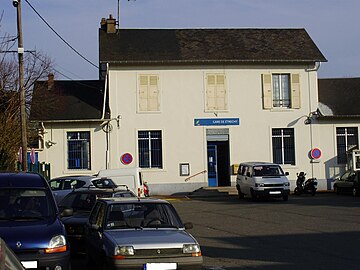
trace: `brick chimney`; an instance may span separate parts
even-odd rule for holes
[[[47,85],[47,89],[49,90],[53,90],[52,89],[54,85],[54,74],[50,73],[48,75]]]
[[[111,16],[113,15],[110,14],[108,19],[102,18],[100,23],[101,27],[101,29],[105,30],[108,34],[111,34],[116,33],[116,19]]]

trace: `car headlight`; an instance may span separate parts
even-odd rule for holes
[[[190,254],[194,257],[196,257],[201,256],[201,252],[200,247],[198,244],[184,244],[183,247],[183,253],[186,254]]]
[[[67,251],[66,240],[64,236],[62,235],[57,235],[53,237],[52,237],[50,241],[47,249],[45,249],[45,253],[56,253],[63,252]]]
[[[131,256],[135,255],[134,247],[132,246],[118,246],[115,248],[114,255],[116,259],[124,259],[126,255],[127,256]]]

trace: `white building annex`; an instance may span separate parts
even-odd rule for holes
[[[319,190],[331,189],[331,182],[347,167],[342,157],[349,147],[358,147],[359,112],[355,110],[345,118],[341,111],[326,115],[336,102],[336,91],[342,84],[332,89],[332,98],[325,104],[319,104],[317,71],[321,62],[327,61],[304,29],[116,29],[114,19],[103,19],[99,31],[100,64],[102,69],[101,78],[97,90],[93,86],[87,95],[85,82],[66,86],[64,81],[42,82],[46,86],[35,89],[32,119],[40,124],[43,147],[38,149],[39,160],[51,163],[51,177],[73,174],[92,174],[104,168],[141,167],[152,194],[171,194],[179,192],[188,192],[204,186],[234,186],[236,164],[247,161],[263,161],[279,163],[289,175],[293,190],[297,172],[303,171],[319,180]],[[52,115],[39,106],[47,95],[56,102],[46,102],[51,109]],[[314,159],[310,154],[313,149],[320,149],[321,157]],[[326,84],[321,93],[326,101]],[[63,106],[70,110],[65,113]]]

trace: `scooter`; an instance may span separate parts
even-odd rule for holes
[[[296,189],[295,187],[294,191],[294,194],[298,195],[305,194],[310,194],[313,196],[315,195],[317,188],[317,179],[315,178],[310,178],[306,180],[306,174],[305,172],[304,172],[297,173]]]

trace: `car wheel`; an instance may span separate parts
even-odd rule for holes
[[[244,197],[244,193],[241,192],[240,188],[238,188],[238,195],[239,199],[243,199]]]
[[[358,196],[358,191],[356,187],[353,187],[352,190],[352,194],[354,197]]]
[[[258,199],[258,197],[252,189],[251,192],[251,200],[253,201],[257,201]]]
[[[96,262],[91,257],[87,251],[86,259],[86,263],[87,269],[92,270],[93,270],[97,269],[96,264]]]
[[[334,186],[334,191],[338,196],[340,193],[340,191],[338,187],[336,186]]]

